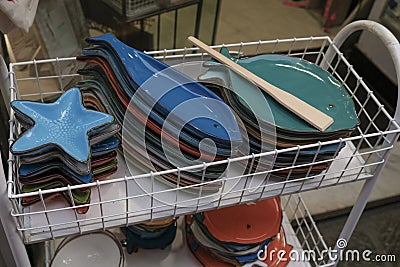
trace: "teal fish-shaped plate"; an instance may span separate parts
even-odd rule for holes
[[[241,59],[236,59],[232,58],[226,48],[222,48],[221,53],[235,61],[236,63],[272,84],[285,91],[290,93],[330,116],[334,119],[334,123],[322,133],[281,105],[266,93],[262,92],[267,102],[272,113],[273,122],[270,115],[265,113],[265,101],[259,99],[259,93],[254,90],[259,90],[256,86],[231,70],[224,68],[220,68],[221,64],[210,61],[204,64],[211,69],[206,73],[198,78],[203,81],[209,81],[218,80],[231,87],[241,101],[243,105],[252,110],[260,119],[276,126],[278,131],[281,130],[292,132],[304,132],[324,134],[341,131],[351,131],[359,124],[353,101],[342,84],[334,77],[329,73],[316,65],[303,59],[275,54],[264,54]]]

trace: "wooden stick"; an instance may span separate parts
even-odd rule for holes
[[[269,83],[226,57],[208,46],[193,36],[187,37],[190,42],[206,52],[213,58],[222,63],[228,66],[233,70],[248,80],[253,82],[260,88],[267,93],[282,105],[301,118],[319,130],[322,131],[326,130],[334,121],[331,117],[293,95]]]

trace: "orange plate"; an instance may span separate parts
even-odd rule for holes
[[[203,223],[207,228],[210,234],[221,242],[232,242],[242,244],[252,244],[262,242],[278,234],[280,226],[281,226],[282,214],[279,197],[277,197],[257,202],[254,204],[243,204],[238,206],[234,206],[221,209],[204,212],[204,219]]]
[[[252,267],[256,267],[260,266],[257,262],[262,261],[270,267],[285,267],[289,263],[290,259],[290,253],[292,249],[292,246],[286,243],[284,231],[281,226],[280,231],[274,239],[267,247],[267,254],[261,252],[259,261],[252,262]],[[223,262],[229,266],[240,266],[241,264],[231,259],[225,258],[223,256],[215,254],[211,251],[207,250],[209,253],[211,258],[215,257],[217,261]],[[202,259],[206,258],[202,254]],[[215,265],[205,265],[206,267]],[[209,260],[208,258],[205,260]]]
[[[260,259],[270,267],[285,267],[289,263],[290,259],[290,253],[293,247],[291,245],[287,244],[283,227],[280,227],[279,233],[276,236],[269,244],[267,247],[267,254],[263,253],[260,255],[263,259]],[[230,260],[224,259],[215,255],[196,241],[193,235],[190,231],[187,234],[187,241],[189,248],[193,254],[202,265],[206,267],[229,267],[240,266],[240,263],[233,264]],[[193,219],[191,216],[186,216],[186,223],[190,225]],[[191,245],[195,241],[198,245],[195,250]],[[259,266],[255,261],[253,267]]]
[[[283,227],[281,227],[279,232],[272,242],[269,244],[267,248],[268,253],[267,255],[263,255],[261,256],[266,256],[266,258],[263,262],[267,264],[268,266],[272,267],[284,267],[289,263],[290,259],[290,253],[293,247],[286,242],[285,234],[284,231]],[[271,253],[273,249],[274,253]],[[284,250],[285,254],[282,254]],[[280,256],[277,255],[279,254]]]
[[[198,244],[197,240],[195,240],[193,235],[191,231],[187,232],[186,233],[186,238],[188,245],[189,248],[193,255],[195,256],[199,263],[200,263],[205,267],[232,267],[232,265],[221,261],[212,256],[210,252],[205,248]],[[193,221],[193,219],[192,215],[187,215],[186,217],[185,215],[186,223],[186,224],[190,225]],[[192,246],[193,242],[195,242],[199,245],[194,250]]]

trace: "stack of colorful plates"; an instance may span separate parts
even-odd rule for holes
[[[134,225],[131,225],[127,227],[121,228],[126,237],[122,242],[126,248],[128,253],[137,252],[139,248],[146,249],[163,249],[170,245],[173,241],[175,237],[177,228],[176,218],[170,218],[166,219],[160,220]]]
[[[224,159],[234,156],[237,148],[241,143],[241,135],[235,118],[229,107],[216,95],[207,88],[165,64],[139,51],[127,46],[110,34],[86,39],[92,46],[83,50],[78,60],[95,64],[79,72],[88,77],[78,85],[83,92],[86,103],[99,110],[112,112],[123,129],[123,146],[128,168],[131,164],[144,171],[155,170],[163,170]],[[176,186],[178,182],[182,186],[198,184],[202,181],[213,181],[221,176],[226,167],[221,165],[208,168],[205,172],[201,170],[183,173],[178,181],[175,175],[163,175],[164,180]],[[219,190],[218,182],[203,186],[203,190]]]
[[[22,128],[22,132],[18,138],[12,145],[10,149],[12,153],[18,157],[18,179],[22,186],[21,191],[25,193],[73,185],[84,184],[92,182],[96,179],[104,179],[116,172],[117,168],[116,150],[120,142],[114,137],[120,128],[111,115],[87,109],[83,105],[81,93],[78,88],[72,88],[64,93],[55,103],[41,103],[26,101],[13,101],[11,105]],[[90,188],[81,188],[75,190],[63,192],[63,196],[73,205],[81,205],[90,203]],[[41,200],[41,196],[23,197],[21,205],[29,205]],[[76,208],[78,212],[83,213],[87,212],[88,206]],[[43,198],[48,198],[57,194],[43,194]]]
[[[265,54],[252,57],[237,59],[232,57],[227,49],[223,48],[220,52],[243,67],[272,84],[287,92],[292,94],[333,118],[335,122],[328,128],[323,133],[295,115],[253,84],[228,68],[214,61],[209,61],[203,64],[209,69],[206,73],[200,76],[199,80],[219,89],[225,102],[231,107],[242,121],[246,130],[251,153],[258,153],[267,151],[273,146],[279,149],[308,144],[348,137],[358,124],[358,120],[353,101],[342,84],[334,77],[326,71],[311,63],[302,59],[274,54]],[[311,175],[319,173],[327,168],[333,158],[343,148],[344,144],[335,144],[321,147],[303,150],[296,156],[297,151],[288,153],[279,153],[273,165],[274,169],[289,167],[295,165],[321,161],[325,163],[314,164],[310,170],[309,166],[301,168],[288,169],[284,171],[274,172],[273,176],[287,177],[289,170],[292,178],[304,176],[305,172]],[[254,163],[253,167],[262,167]]]
[[[186,216],[187,243],[190,249],[196,258],[205,266],[242,266],[248,264],[252,266],[286,266],[292,246],[286,243],[284,231],[281,225],[282,217],[282,212],[279,198],[274,198],[251,204],[245,204]],[[278,258],[277,254],[268,255],[268,252],[274,250],[276,252],[281,250],[286,252],[286,257]]]

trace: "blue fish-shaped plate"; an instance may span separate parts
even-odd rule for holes
[[[275,125],[278,131],[285,131],[295,133],[312,133],[322,135],[336,132],[353,130],[359,124],[353,101],[342,84],[334,77],[331,74],[312,63],[298,58],[275,54],[263,54],[251,57],[240,59],[236,59],[231,57],[227,49],[223,48],[220,52],[235,61],[236,63],[265,80],[281,89],[290,93],[330,116],[334,119],[334,123],[322,133],[297,116],[274,100],[266,93],[262,92],[271,110],[273,121],[268,121],[272,117],[262,113],[266,111],[265,102],[259,99],[259,94],[253,92],[258,89],[253,84],[247,81],[231,70],[227,72],[223,69],[218,67],[222,64],[211,61],[205,63],[206,66],[211,67],[209,72],[199,78],[204,81],[216,79],[224,83],[232,86],[232,90],[237,94],[240,101],[247,100],[241,104],[252,109],[261,120]]]
[[[158,108],[162,107],[167,109],[175,116],[181,119],[190,126],[190,128],[206,137],[210,138],[218,143],[227,141],[234,147],[241,145],[241,137],[239,127],[231,110],[219,97],[204,86],[180,72],[144,53],[126,45],[120,41],[111,34],[106,34],[96,37],[88,38],[86,42],[99,45],[106,49],[110,49],[118,62],[114,62],[120,66],[119,71],[124,72],[124,76],[128,76],[132,84],[136,84],[145,91],[146,94],[155,101],[154,108]]]

